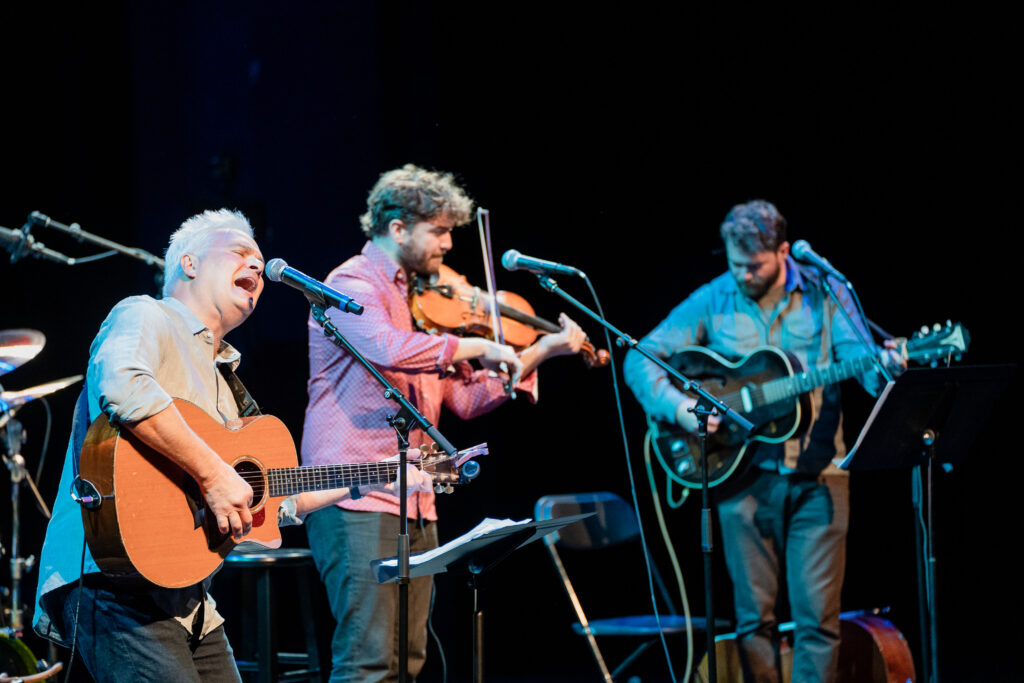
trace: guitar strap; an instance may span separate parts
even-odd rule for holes
[[[73,458],[72,463],[74,479],[78,479],[81,449],[90,424],[88,398],[88,388],[87,383],[81,391],[75,406],[71,434]],[[262,414],[257,404],[228,363],[219,363],[218,367],[232,393],[239,410],[239,417],[247,417]]]
[[[76,480],[79,475],[79,467],[81,450],[90,424],[89,416],[88,389],[87,382],[83,387],[76,402],[74,410],[71,434],[73,456],[72,461],[73,475]]]
[[[218,368],[232,393],[239,410],[239,417],[248,417],[262,414],[257,404],[233,370],[230,363],[219,363]]]

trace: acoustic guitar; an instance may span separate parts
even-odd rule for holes
[[[809,392],[816,387],[839,382],[874,369],[873,359],[867,355],[822,367],[804,370],[794,355],[775,347],[765,346],[756,349],[735,363],[704,347],[689,347],[673,355],[667,362],[689,379],[697,381],[730,409],[742,415],[755,425],[751,433],[744,433],[733,421],[723,420],[716,432],[708,436],[708,487],[720,485],[749,463],[749,455],[759,443],[780,443],[803,433],[811,421],[812,412]],[[699,438],[675,424],[648,417],[648,434],[659,462],[673,480],[688,488],[701,488],[702,480]],[[954,358],[958,360],[969,344],[969,334],[961,324],[948,324],[925,328],[901,344],[901,350],[908,361],[935,364],[943,359]]]
[[[196,482],[169,459],[140,442],[129,430],[116,428],[103,415],[91,424],[82,447],[76,493],[87,502],[82,507],[85,536],[97,565],[109,577],[131,581],[142,579],[158,586],[174,588],[196,584],[212,574],[238,542],[219,531]],[[252,531],[243,539],[270,548],[280,547],[281,537],[276,518],[283,498],[298,493],[391,482],[395,480],[399,468],[396,460],[352,464],[299,467],[294,443],[284,423],[270,415],[244,418],[240,430],[226,428],[193,404],[176,398],[175,405],[189,426],[253,487]],[[430,454],[408,462],[430,475],[437,489],[450,493],[452,486],[472,477],[460,469],[468,459],[487,452],[484,445],[453,456]]]

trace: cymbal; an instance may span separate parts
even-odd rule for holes
[[[29,329],[13,329],[0,331],[0,376],[18,367],[32,359],[41,351],[45,344],[45,337],[40,331]]]
[[[67,387],[83,379],[84,375],[76,375],[22,390],[18,391],[0,391],[0,410],[12,410],[30,401],[50,394]]]

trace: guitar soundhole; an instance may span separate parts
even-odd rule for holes
[[[253,490],[253,495],[251,508],[257,508],[263,503],[266,495],[266,479],[263,471],[255,462],[247,460],[243,460],[236,463],[234,467],[242,479],[249,483]]]

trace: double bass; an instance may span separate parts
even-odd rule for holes
[[[840,616],[840,644],[837,683],[906,683],[916,681],[916,672],[910,648],[901,632],[889,620],[882,616],[885,610],[843,612]],[[716,637],[716,658],[718,683],[743,683],[736,634],[724,634]],[[781,680],[786,683],[792,680],[792,649],[784,640],[780,649]],[[706,654],[698,670],[696,681],[708,683],[707,660]],[[789,622],[778,625],[779,632],[793,631],[794,623]]]

